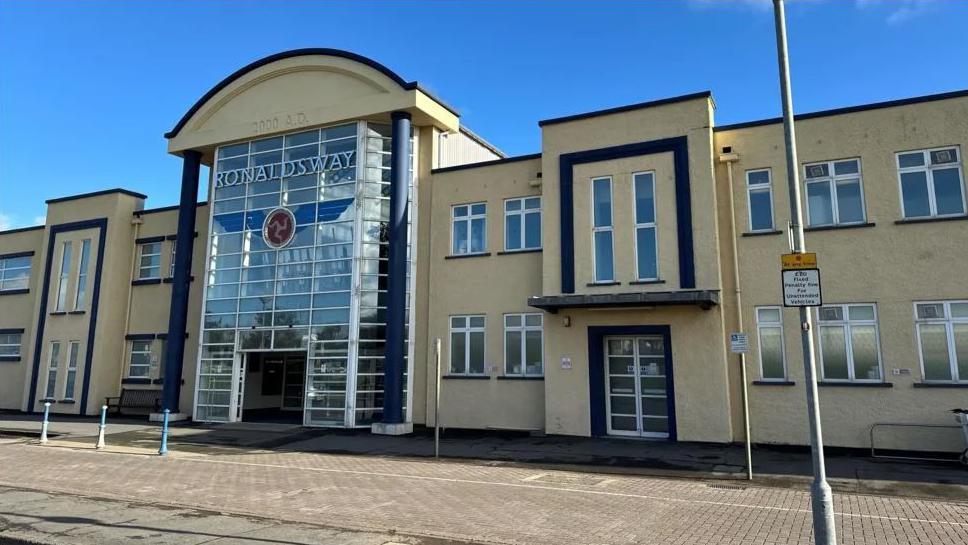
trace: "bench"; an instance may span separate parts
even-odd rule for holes
[[[113,410],[116,414],[121,414],[122,409],[139,409],[160,412],[161,406],[161,390],[129,389],[122,389],[120,396],[114,397],[105,397],[105,404],[110,412]]]

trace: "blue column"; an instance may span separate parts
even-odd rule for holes
[[[410,158],[411,154],[411,115],[405,112],[393,112],[391,116],[392,122],[391,142],[390,203],[387,299],[387,326],[384,371],[385,376],[383,422],[387,424],[398,424],[403,422],[403,382],[405,367],[405,323],[406,319],[408,200],[409,189],[411,184]]]
[[[201,153],[194,150],[185,150],[183,154],[183,165],[173,277],[164,372],[162,408],[178,414],[184,354],[194,237]]]

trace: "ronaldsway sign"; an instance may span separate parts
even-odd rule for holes
[[[795,253],[781,255],[782,276],[784,307],[809,307],[822,305],[820,274],[815,253]]]

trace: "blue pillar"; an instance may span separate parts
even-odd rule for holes
[[[164,372],[162,409],[168,409],[172,413],[178,413],[184,354],[193,248],[195,232],[196,209],[201,153],[194,150],[185,150],[183,154],[183,165],[173,277]]]
[[[405,112],[393,112],[391,116],[392,121],[391,144],[390,198],[387,298],[387,326],[384,371],[384,406],[382,422],[386,424],[403,424],[403,382],[405,367],[405,338],[407,275],[408,196],[411,183],[410,159],[411,153],[411,115]]]

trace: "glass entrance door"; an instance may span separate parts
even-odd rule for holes
[[[607,408],[608,412],[607,432],[614,435],[661,438],[669,438],[668,390],[664,340],[662,336],[639,336],[635,337],[609,337],[605,339]]]

